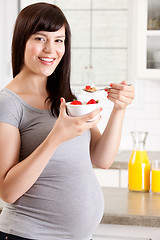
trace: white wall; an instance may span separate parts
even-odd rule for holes
[[[0,1],[0,27],[1,31],[0,44],[0,89],[6,85],[12,78],[11,63],[11,55],[10,51],[11,47],[11,41],[12,35],[15,19],[17,15],[17,0],[6,0],[4,1]],[[4,44],[5,41],[5,46]]]
[[[160,126],[159,128],[160,122],[160,77],[158,81],[153,79],[149,80],[145,79],[140,79],[138,76],[138,72],[136,67],[137,65],[137,59],[138,57],[136,49],[137,49],[137,43],[138,39],[137,34],[137,25],[139,24],[137,21],[137,16],[136,1],[128,1],[131,5],[129,9],[129,17],[130,15],[129,21],[128,42],[129,46],[128,53],[128,77],[127,81],[132,82],[135,88],[135,98],[132,104],[127,107],[124,121],[121,142],[120,146],[120,150],[130,150],[133,148],[133,144],[130,132],[133,131],[148,131],[148,136],[146,142],[146,150],[151,151],[160,151]],[[103,99],[105,99],[105,103],[103,107],[103,111],[102,116],[103,116],[99,125],[101,131],[102,133],[106,125],[113,106],[113,104],[108,101],[104,95]],[[102,93],[101,91],[99,97],[102,97]]]
[[[133,144],[130,132],[133,131],[148,131],[148,136],[146,142],[146,150],[151,151],[160,151],[160,126],[159,128],[160,122],[160,79],[140,79],[138,76],[137,62],[138,56],[141,53],[137,51],[138,35],[138,30],[137,25],[138,27],[137,15],[136,2],[130,1],[131,6],[129,16],[134,16],[133,18],[129,18],[130,23],[129,33],[128,31],[129,37],[129,46],[128,77],[128,81],[131,81],[135,87],[135,98],[133,103],[127,107],[123,127],[122,137],[121,141],[120,150],[132,150]],[[106,103],[103,115],[109,115],[108,112],[110,112],[112,104]],[[102,132],[107,122],[103,118],[100,124],[100,128]]]
[[[151,151],[160,151],[160,81],[142,80],[137,79],[135,83],[134,82],[136,95],[135,99],[133,103],[127,107],[124,121],[123,128],[120,150],[128,150],[132,149],[133,145],[131,136],[130,131],[148,131],[149,133],[146,142],[146,150]],[[102,132],[105,126],[110,113],[113,105],[106,101],[106,104],[103,111],[103,117],[99,126]]]

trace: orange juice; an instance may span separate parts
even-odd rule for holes
[[[159,193],[160,193],[160,169],[152,169],[152,192]]]
[[[150,187],[150,164],[148,156],[146,151],[144,150],[133,150],[128,164],[128,189],[132,191],[149,191]]]

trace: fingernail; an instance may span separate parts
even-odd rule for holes
[[[60,99],[61,103],[63,102],[63,98]]]
[[[111,86],[113,86],[112,82],[109,86],[113,87]]]
[[[105,91],[108,92],[108,89],[106,87]]]
[[[108,93],[107,98],[109,98],[109,94]]]
[[[102,111],[102,107],[101,106],[100,111]]]

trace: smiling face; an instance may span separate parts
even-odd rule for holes
[[[23,69],[38,75],[47,77],[51,75],[54,71],[61,60],[65,52],[65,28],[63,25],[63,27],[59,29],[60,30],[54,32],[40,31],[30,36],[30,37],[26,43],[25,51],[24,56],[24,64]]]

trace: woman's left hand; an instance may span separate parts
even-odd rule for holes
[[[121,83],[112,83],[110,89],[106,89],[106,90],[108,93],[108,94],[107,98],[114,103],[114,107],[118,109],[122,109],[126,108],[127,105],[131,104],[135,96],[135,91],[133,85],[128,85],[126,81],[122,81]]]

